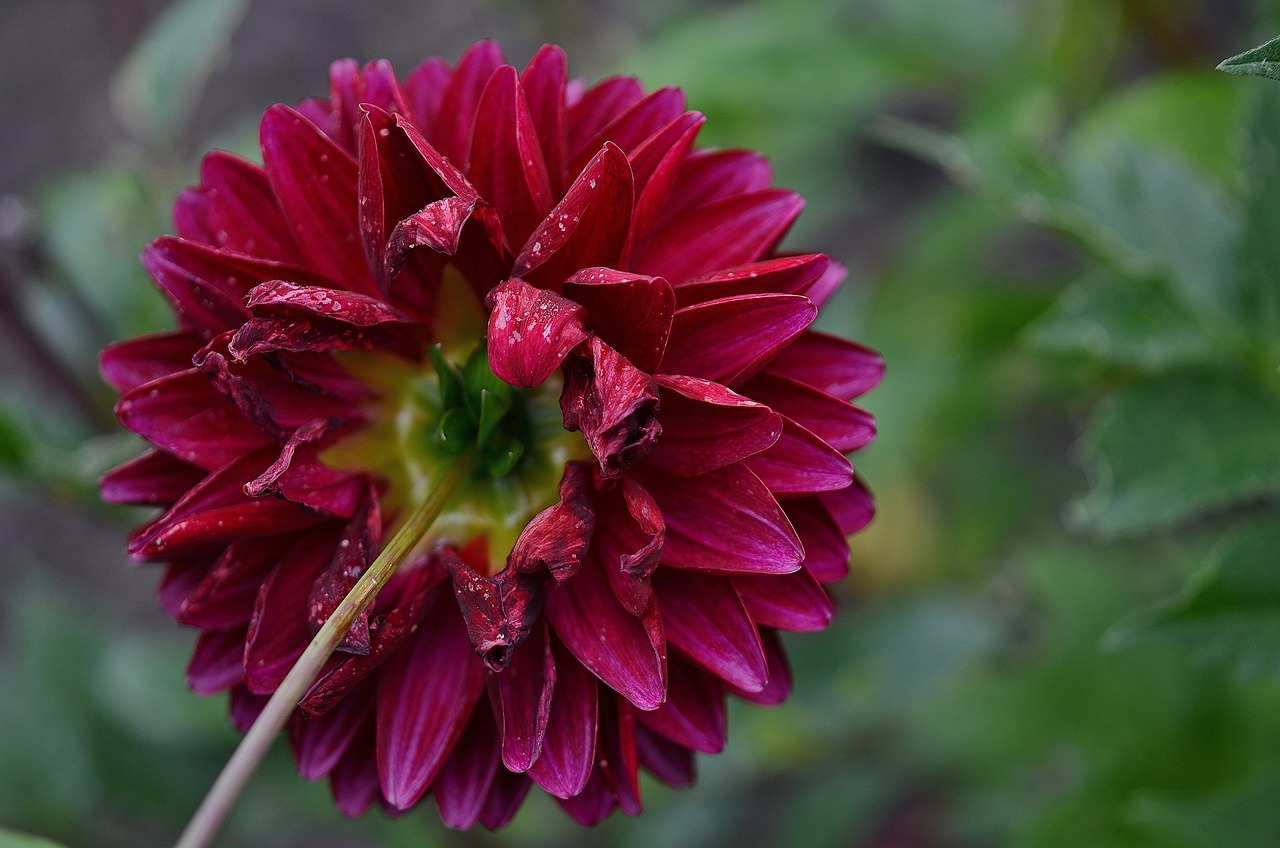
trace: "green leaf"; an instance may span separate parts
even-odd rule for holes
[[[45,839],[8,830],[0,830],[0,848],[65,848],[59,844]]]
[[[1174,796],[1168,793],[1144,793],[1135,798],[1130,807],[1130,820],[1147,830],[1171,848],[1271,848],[1280,843],[1280,806],[1275,803],[1280,794],[1280,774],[1273,763],[1267,762],[1248,779],[1217,793],[1202,797]]]
[[[1244,75],[1255,75],[1273,79],[1280,79],[1280,37],[1276,37],[1259,46],[1223,61],[1216,67],[1226,73]]]
[[[1276,568],[1275,553],[1280,550],[1280,521],[1272,520],[1233,536],[1204,571],[1197,575],[1180,595],[1115,626],[1107,636],[1106,643],[1115,649],[1150,641],[1173,640],[1185,646],[1194,656],[1205,661],[1231,665],[1243,676],[1280,676],[1280,569]]]
[[[1278,491],[1280,482],[1280,400],[1269,387],[1232,372],[1166,375],[1128,388],[1098,410],[1084,438],[1083,453],[1094,484],[1092,490],[1073,505],[1070,519],[1103,537],[1137,534]]]
[[[1214,356],[1215,349],[1194,315],[1173,298],[1162,280],[1129,280],[1109,275],[1098,275],[1067,288],[1050,310],[1030,327],[1027,338],[1033,348],[1046,353],[1088,356],[1117,365],[1156,370],[1172,365],[1202,362]]]
[[[230,38],[246,12],[250,0],[178,0],[167,7],[138,43],[113,82],[112,91],[115,106],[124,125],[144,140],[160,145],[170,145],[178,140],[196,109],[201,89],[229,46]]]
[[[1246,308],[1246,321],[1274,348],[1280,347],[1280,216],[1277,212],[1276,200],[1280,195],[1280,111],[1280,89],[1267,85],[1258,87],[1244,126],[1243,138],[1245,198],[1243,232],[1237,252],[1239,257],[1238,282]]]

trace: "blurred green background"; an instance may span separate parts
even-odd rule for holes
[[[727,2],[323,0],[6,0],[0,8],[0,363],[0,825],[80,846],[144,848],[170,843],[235,743],[220,699],[196,699],[181,682],[193,635],[170,625],[149,598],[156,572],[124,563],[123,532],[140,515],[97,503],[95,477],[139,447],[114,427],[94,356],[103,343],[163,326],[166,313],[136,262],[143,243],[169,228],[167,206],[210,146],[252,152],[257,117],[268,104],[325,93],[330,59],[389,57],[403,73],[431,53],[454,59],[477,37],[497,36],[518,66],[545,40],[565,45],[575,74],[638,73],[650,88],[674,82],[709,116],[705,143],[759,148],[773,158],[778,182],[804,192],[809,206],[787,245],[828,252],[851,267],[851,280],[819,320],[884,352],[889,377],[865,402],[879,418],[881,438],[855,462],[881,499],[878,522],[854,543],[854,575],[839,588],[844,612],[830,631],[791,639],[798,691],[782,709],[734,708],[728,752],[699,760],[700,781],[688,791],[646,786],[647,813],[583,831],[540,796],[501,834],[446,832],[431,810],[346,821],[331,808],[326,787],[301,781],[282,747],[259,775],[221,842],[230,846],[864,846],[868,848],[1260,848],[1280,842],[1280,83],[1217,74],[1216,63],[1280,31],[1277,0],[783,0]]]

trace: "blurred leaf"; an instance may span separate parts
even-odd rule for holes
[[[155,145],[171,145],[178,140],[198,105],[199,95],[207,79],[227,50],[231,36],[246,12],[250,0],[177,0],[166,8],[145,33],[113,81],[112,90],[114,104],[125,126],[137,136]]]
[[[1280,522],[1274,520],[1249,529],[1233,537],[1208,568],[1198,575],[1179,596],[1118,625],[1108,633],[1107,644],[1118,648],[1151,641],[1174,641],[1198,659],[1230,665],[1244,675],[1280,676],[1280,570],[1276,566],[1275,555],[1280,549]]]
[[[1105,537],[1139,533],[1275,492],[1280,483],[1280,399],[1269,387],[1238,374],[1217,372],[1162,376],[1124,390],[1097,411],[1084,437],[1083,454],[1093,480],[1093,489],[1072,506],[1073,521]]]
[[[1230,74],[1255,75],[1280,80],[1280,36],[1259,46],[1223,61],[1218,65],[1218,69]]]
[[[1243,234],[1238,248],[1240,283],[1245,299],[1247,324],[1257,329],[1274,350],[1280,347],[1280,215],[1277,211],[1277,199],[1280,195],[1280,90],[1272,84],[1257,84],[1243,131],[1245,200]]]
[[[44,839],[7,830],[0,830],[0,848],[64,848],[58,844]]]
[[[1194,316],[1171,296],[1165,283],[1159,279],[1130,280],[1107,275],[1096,275],[1068,288],[1049,311],[1029,328],[1028,341],[1037,350],[1048,353],[1082,355],[1119,365],[1154,370],[1174,365],[1202,362],[1215,356],[1215,349]]]
[[[1280,806],[1275,802],[1280,795],[1280,776],[1273,762],[1269,762],[1249,779],[1218,793],[1203,797],[1175,797],[1165,793],[1145,793],[1136,798],[1131,807],[1130,819],[1172,846],[1194,848],[1273,848],[1280,843]]]

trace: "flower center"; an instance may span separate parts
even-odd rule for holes
[[[330,467],[372,473],[386,485],[381,498],[386,537],[394,532],[407,506],[421,502],[462,452],[474,452],[474,471],[458,487],[424,539],[424,546],[437,547],[446,544],[465,551],[473,568],[487,561],[489,575],[501,570],[521,531],[532,517],[559,499],[559,484],[566,462],[591,456],[582,436],[564,429],[559,397],[562,381],[558,374],[536,389],[518,390],[492,374],[483,336],[471,335],[469,353],[457,337],[460,331],[483,329],[483,320],[441,320],[441,326],[451,328],[419,363],[385,352],[353,352],[341,355],[342,364],[376,394],[366,407],[367,425],[326,450],[322,458]]]

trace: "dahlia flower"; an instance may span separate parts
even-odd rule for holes
[[[454,67],[432,58],[399,80],[386,62],[333,64],[328,99],[271,107],[261,120],[262,167],[218,151],[203,159],[199,185],[181,193],[173,210],[176,232],[146,247],[143,263],[172,305],[181,329],[115,344],[102,353],[103,374],[121,393],[117,417],[154,447],[102,479],[106,500],[164,509],[128,540],[135,560],[167,563],[157,595],[176,621],[200,630],[187,676],[197,694],[229,691],[232,720],[244,730],[389,538],[409,538],[401,566],[349,629],[288,720],[288,735],[304,778],[329,778],[340,811],[408,810],[430,793],[450,827],[503,826],[536,783],[582,824],[641,810],[639,768],[674,786],[693,780],[693,752],[717,753],[726,742],[725,696],[774,705],[789,694],[790,674],[777,631],[821,630],[834,612],[827,585],[847,574],[847,537],[870,520],[873,502],[845,456],[873,439],[873,419],[849,402],[879,381],[883,361],[867,348],[808,328],[844,272],[824,255],[774,252],[803,205],[796,193],[772,187],[768,162],[755,152],[695,148],[703,119],[674,87],[646,94],[637,80],[618,76],[588,87],[568,77],[563,51],[546,46],[519,72],[489,42],[474,45]],[[436,492],[442,505],[427,528],[409,524],[414,508]]]

